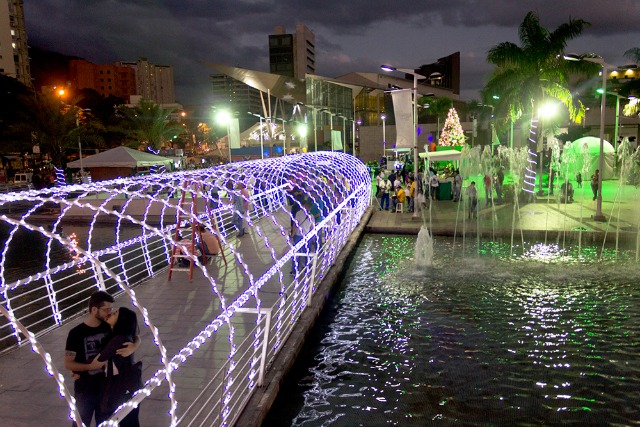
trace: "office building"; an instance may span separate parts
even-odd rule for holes
[[[284,26],[277,26],[274,31],[274,34],[269,35],[269,47],[270,69],[271,73],[295,78],[300,80],[304,79],[306,74],[315,74],[315,36],[304,24],[297,24],[295,33],[291,34],[287,34]]]
[[[0,0],[0,73],[17,79],[28,87],[32,86],[28,52],[27,37],[24,18],[23,5],[23,0]]]
[[[136,94],[136,77],[134,69],[130,67],[114,65],[97,65],[82,59],[69,61],[69,74],[71,87],[78,90],[88,88],[95,90],[101,95],[105,97],[114,96],[121,98],[126,101],[129,101],[130,97]]]
[[[141,58],[135,62],[127,62],[123,61],[115,64],[121,66],[130,67],[135,71],[136,87],[136,94],[141,96],[144,99],[151,100],[158,104],[174,104],[175,100],[174,79],[172,66],[150,64],[146,58]]]

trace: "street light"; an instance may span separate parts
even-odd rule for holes
[[[383,114],[380,116],[382,120],[383,141],[383,157],[387,158],[386,157],[386,130],[385,126],[386,116],[387,115]]]
[[[302,123],[298,123],[297,128],[296,127],[299,136],[304,143],[304,148],[302,142],[299,145],[300,149],[300,153],[301,152],[308,150],[307,145],[308,145],[306,140],[307,136],[308,129],[307,124],[306,122]],[[305,119],[306,121],[306,116]]]
[[[614,148],[617,157],[618,142],[619,134],[619,117],[620,103],[620,99],[627,99],[627,97],[614,92],[607,91],[605,95],[611,95],[616,97],[616,111],[615,118],[614,141]],[[601,94],[603,93],[602,87],[596,91]]]
[[[260,132],[259,136],[261,151],[261,159],[264,159],[264,151],[263,130],[263,119],[264,119],[261,115],[253,113],[249,111],[248,114],[259,118],[260,122],[259,128],[259,132]]]
[[[538,114],[540,126],[539,135],[539,139],[543,144],[539,144],[541,148],[540,152],[541,154],[538,167],[539,182],[539,186],[538,195],[541,196],[543,195],[543,174],[544,152],[545,154],[544,145],[544,120],[550,118],[556,113],[557,109],[557,103],[551,102],[547,102],[541,106],[538,110]],[[550,180],[552,175],[550,169],[549,175]],[[553,184],[551,181],[550,183],[551,187]]]
[[[607,72],[609,70],[617,69],[617,67],[607,63],[600,57],[581,56],[573,54],[565,54],[564,59],[572,61],[584,61],[599,64],[602,68],[602,87],[601,106],[600,129],[599,135],[600,139],[599,160],[598,189],[596,204],[596,212],[593,218],[596,221],[601,222],[605,222],[606,218],[602,212],[602,180],[604,172],[603,168],[604,162],[604,135],[605,115]]]
[[[356,138],[358,141],[358,148],[360,148],[360,127],[362,124],[362,120],[353,120],[353,155],[356,156]]]
[[[318,151],[317,142],[317,113],[320,108],[316,106],[310,105],[305,105],[306,109],[311,109],[313,113],[313,124],[314,144],[314,151],[316,152]],[[306,119],[306,114],[305,117]]]
[[[417,137],[417,97],[418,99],[417,84],[419,79],[425,79],[426,77],[410,69],[406,69],[396,68],[389,65],[382,65],[381,69],[385,71],[397,71],[412,75],[413,77],[413,123],[414,127],[413,132],[414,166],[414,179],[418,182],[419,177]],[[418,204],[414,202],[414,207],[413,218],[418,218]],[[432,73],[433,79],[441,79],[442,75],[439,73]]]
[[[80,172],[80,176],[81,184],[83,184],[85,179],[84,171],[83,166],[82,149],[81,142],[81,137],[79,132],[80,120],[79,122],[80,116],[80,112],[89,112],[92,110],[90,109],[86,109],[78,108],[76,112],[76,127],[78,131],[78,146],[79,150]]]
[[[347,153],[346,152],[346,122],[347,118],[343,115],[338,115],[338,117],[343,119],[343,130],[342,134],[343,148],[343,152]]]
[[[232,118],[231,113],[227,110],[219,110],[216,114],[216,122],[220,125],[226,126],[227,133],[227,137],[229,156],[229,163],[232,163],[231,153],[230,138],[230,122]]]
[[[333,118],[336,114],[331,112],[328,108],[324,108],[320,110],[321,113],[325,113],[330,115],[330,134],[331,148],[332,152],[334,150],[333,137]]]

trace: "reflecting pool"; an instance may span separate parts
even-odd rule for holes
[[[501,425],[630,425],[640,421],[640,267],[633,256],[600,248],[564,252],[553,246],[532,246],[523,254],[510,256],[510,247],[496,243],[477,248],[442,238],[435,238],[433,267],[415,272],[413,256],[416,237],[367,235],[357,248],[340,287],[323,314],[286,385],[265,422],[264,426]]]

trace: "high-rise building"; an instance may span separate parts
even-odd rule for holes
[[[304,24],[297,24],[295,34],[287,34],[284,26],[277,26],[273,34],[269,36],[270,73],[293,77],[299,79],[304,79],[306,74],[315,74],[315,35]]]
[[[128,102],[131,95],[136,95],[136,80],[135,71],[130,67],[114,65],[97,65],[82,59],[69,61],[69,74],[71,87],[79,90],[87,88],[93,89],[103,96],[107,97],[111,95],[124,99]]]
[[[241,121],[241,127],[243,128],[255,122],[257,119],[247,113],[262,114],[262,102],[259,90],[248,85],[240,81],[226,75],[219,74],[217,75],[210,75],[210,79],[212,86],[212,104],[218,108],[225,108],[231,110]]]
[[[23,0],[0,0],[0,73],[6,75],[13,77],[29,87],[32,87],[28,50],[27,39],[23,8]]]
[[[146,58],[141,58],[135,62],[119,62],[115,65],[130,67],[135,70],[136,86],[136,94],[145,99],[151,100],[158,104],[171,104],[175,103],[173,67],[169,66],[150,64]]]

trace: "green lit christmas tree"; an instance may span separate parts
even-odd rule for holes
[[[454,146],[463,145],[466,139],[457,113],[455,108],[451,108],[448,113],[444,126],[439,138],[438,145],[443,146]]]

